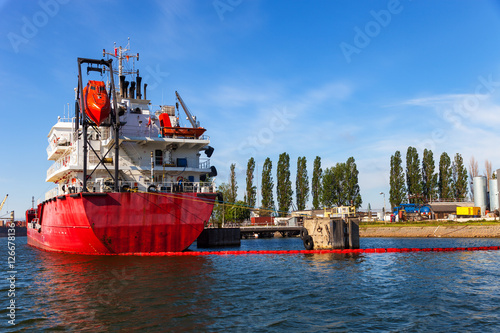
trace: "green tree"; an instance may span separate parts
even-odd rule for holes
[[[320,185],[321,190],[320,201],[324,208],[330,208],[335,206],[337,202],[338,194],[337,182],[335,172],[335,167],[325,169],[321,179],[321,187]]]
[[[296,199],[297,209],[300,211],[305,209],[306,205],[309,195],[309,183],[306,163],[307,165],[306,156],[302,157],[299,157],[297,161],[297,165],[296,188]]]
[[[250,218],[250,211],[247,206],[246,202],[240,200],[233,204],[227,206],[225,210],[226,210],[226,221],[230,221],[234,222],[239,223],[243,222],[246,219]]]
[[[261,207],[264,209],[263,214],[265,216],[270,216],[272,211],[274,210],[273,190],[274,186],[272,175],[271,173],[272,169],[272,163],[270,158],[266,158],[263,166],[261,188],[261,197],[262,195],[261,203]]]
[[[406,196],[405,177],[404,172],[402,166],[402,160],[400,151],[396,151],[394,155],[391,158],[390,181],[390,193],[389,200],[392,208],[402,203],[406,203]]]
[[[417,203],[421,202],[420,196],[422,195],[422,174],[420,168],[420,163],[418,155],[417,149],[413,147],[408,147],[406,158],[406,172],[407,188],[409,200],[410,203]]]
[[[277,193],[278,208],[281,216],[286,216],[288,213],[293,200],[293,195],[292,184],[290,178],[290,159],[288,154],[285,152],[280,154],[277,167],[277,185],[276,189]]]
[[[334,190],[335,196],[335,204],[337,207],[342,206],[349,205],[348,189],[347,182],[347,168],[345,163],[337,163],[335,167],[333,167],[334,176],[335,180]]]
[[[223,203],[216,202],[214,206],[214,207],[211,218],[214,225],[218,225],[220,227],[227,219],[226,205],[223,201]],[[217,188],[217,192],[218,192],[222,193],[223,199],[224,200],[228,197],[230,189],[229,185],[226,183],[221,183]]]
[[[440,157],[439,166],[439,172],[438,187],[439,195],[440,199],[450,199],[453,197],[452,188],[452,179],[451,162],[450,158],[446,152],[443,152]]]
[[[322,191],[322,203],[325,207],[330,208],[336,206],[343,206],[350,205],[350,199],[348,180],[349,175],[348,168],[346,163],[338,163],[333,167],[325,169],[322,179],[322,183],[321,187]]]
[[[354,157],[349,157],[345,164],[344,169],[344,181],[346,189],[347,201],[346,199],[345,205],[352,205],[357,208],[361,207],[362,199],[360,193],[360,189],[358,181],[358,177],[359,173],[356,165]]]
[[[452,165],[452,183],[453,195],[455,199],[463,199],[467,196],[468,184],[468,179],[467,170],[464,165],[462,156],[458,152],[454,158]]]
[[[244,200],[248,207],[255,207],[256,203],[256,192],[257,188],[253,184],[254,175],[255,167],[255,161],[253,157],[251,157],[248,162],[247,164],[246,179],[246,192]]]
[[[321,158],[317,155],[314,161],[312,181],[311,187],[312,201],[313,209],[319,209],[319,208],[321,201],[321,187],[322,177]]]
[[[425,198],[429,201],[436,197],[436,192],[438,179],[438,175],[435,171],[435,164],[433,156],[433,151],[425,149],[423,154],[422,165],[422,192]]]
[[[235,168],[236,165],[234,163],[230,165],[230,169],[229,186],[229,191],[227,199],[227,202],[234,203],[236,202],[237,198],[237,190],[238,188],[236,179]]]

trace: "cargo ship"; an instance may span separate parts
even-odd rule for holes
[[[71,253],[105,255],[174,252],[185,250],[196,240],[210,219],[214,203],[222,197],[215,191],[214,178],[217,174],[216,168],[210,165],[210,158],[214,150],[209,144],[210,140],[196,118],[191,113],[177,91],[175,105],[154,106],[146,96],[147,83],[142,84],[142,78],[135,67],[140,55],[130,53],[130,43],[125,47],[116,47],[110,52],[103,50],[103,59],[78,58],[78,84],[75,90],[75,116],[59,118],[48,134],[47,159],[55,162],[47,171],[46,181],[54,183],[55,187],[45,194],[45,199],[26,212],[28,244],[44,250]],[[191,126],[181,126],[181,111]],[[117,61],[119,69],[113,69],[113,60]],[[115,90],[115,77],[118,84]]]

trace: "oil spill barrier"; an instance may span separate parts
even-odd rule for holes
[[[294,254],[349,254],[372,253],[398,253],[421,252],[446,252],[469,251],[493,251],[500,250],[500,246],[492,246],[488,247],[466,247],[444,248],[378,248],[356,249],[334,249],[330,250],[326,249],[320,250],[272,250],[228,251],[196,251],[174,252],[142,253],[132,253],[120,254],[118,255],[133,256],[198,256],[221,255],[254,255],[277,254],[285,254],[289,255]]]

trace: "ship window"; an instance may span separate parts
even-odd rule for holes
[[[155,165],[163,165],[163,154],[162,150],[155,150]]]

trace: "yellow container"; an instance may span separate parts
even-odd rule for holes
[[[456,215],[459,216],[481,216],[480,207],[457,207],[456,210]]]

